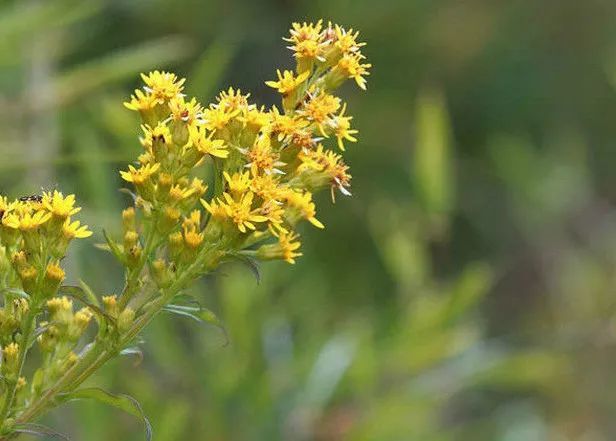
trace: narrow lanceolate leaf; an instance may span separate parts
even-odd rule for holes
[[[17,288],[4,288],[0,289],[0,295],[7,297],[14,298],[23,298],[28,300],[31,298],[30,297],[26,292],[21,289]]]
[[[114,240],[110,238],[107,232],[103,229],[103,234],[107,244],[112,253],[116,258],[119,262],[124,262],[124,256],[122,252],[119,247]]]
[[[235,253],[229,253],[228,256],[232,260],[236,260],[246,265],[250,269],[259,285],[261,281],[261,273],[259,263],[255,258],[242,254],[233,252]]]
[[[229,343],[228,335],[224,326],[223,322],[219,319],[215,313],[208,309],[200,306],[189,306],[170,304],[163,307],[163,311],[189,318],[200,323],[204,323],[212,325],[218,328],[223,332],[225,339],[225,345]]]
[[[99,300],[97,296],[95,295],[93,291],[84,281],[80,279],[79,281],[79,285],[81,288],[83,292],[87,297],[88,298],[90,303],[100,307],[101,305]]]
[[[152,437],[152,428],[150,423],[143,411],[142,407],[137,400],[130,396],[125,394],[113,394],[102,389],[98,388],[85,388],[68,393],[59,395],[58,399],[60,403],[85,399],[92,399],[114,407],[132,415],[142,420],[145,430],[145,436],[147,441],[151,441]]]
[[[42,438],[56,438],[70,441],[69,437],[46,426],[40,424],[30,423],[20,424],[14,427],[14,432],[24,434],[36,436]]]
[[[130,347],[123,349],[120,353],[120,355],[129,356],[135,356],[136,360],[134,364],[135,367],[141,364],[144,358],[144,354],[140,348],[135,346],[136,347]]]

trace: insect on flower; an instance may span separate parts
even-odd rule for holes
[[[43,199],[43,196],[41,195],[36,194],[32,195],[24,196],[18,198],[19,201],[22,202],[36,202],[41,203]]]

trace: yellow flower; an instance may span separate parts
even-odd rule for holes
[[[315,150],[309,150],[300,152],[299,157],[301,164],[298,168],[299,173],[305,170],[312,170],[324,173],[329,181],[332,189],[332,200],[335,201],[333,189],[338,188],[340,192],[347,196],[352,195],[349,191],[351,176],[348,172],[349,167],[344,162],[341,156],[329,150],[325,150],[320,143]]]
[[[329,40],[325,39],[325,35],[322,31],[322,19],[315,24],[299,23],[293,23],[290,32],[290,38],[284,38],[282,39],[293,44],[287,48],[293,51],[296,58],[315,59],[320,61],[324,61],[323,52],[330,42]]]
[[[295,258],[300,256],[303,254],[296,251],[300,248],[301,244],[298,240],[298,235],[293,232],[285,232],[280,233],[278,236],[278,242],[274,244],[269,244],[261,246],[257,251],[257,256],[262,259],[268,260],[275,259],[281,259],[291,264],[295,264]]]
[[[243,115],[238,117],[238,121],[242,122],[244,126],[256,132],[269,123],[271,117],[269,112],[265,112],[263,105],[260,109],[255,107],[253,108],[249,108],[244,111]]]
[[[187,188],[177,184],[173,186],[169,191],[169,195],[172,200],[176,202],[179,202],[188,198],[192,196],[195,192],[195,188]]]
[[[266,201],[279,199],[282,193],[283,187],[281,187],[278,177],[272,174],[258,174],[253,176],[250,185],[250,190],[256,195]]]
[[[160,167],[160,163],[153,164],[149,164],[143,165],[138,169],[131,165],[129,165],[129,171],[120,171],[120,175],[125,181],[130,182],[136,185],[141,185],[145,183],[153,174],[157,172]]]
[[[296,77],[292,71],[285,70],[282,74],[280,70],[277,70],[278,81],[266,81],[265,84],[275,89],[284,96],[288,95],[296,90],[299,85],[300,85],[310,76],[311,72],[307,71],[300,74]]]
[[[341,99],[325,92],[322,92],[313,97],[305,103],[302,109],[297,113],[315,122],[320,133],[324,136],[326,136],[324,125],[329,119],[331,115],[337,111],[340,107]]]
[[[17,343],[11,342],[2,349],[2,355],[4,359],[4,360],[7,364],[11,364],[17,361],[17,356],[19,352],[19,346]]]
[[[303,118],[299,118],[280,113],[276,107],[274,107],[271,112],[271,131],[274,136],[278,135],[276,140],[281,141],[288,137],[292,137],[298,133],[310,123]]]
[[[254,196],[253,192],[246,192],[237,202],[227,193],[222,193],[227,205],[226,206],[227,215],[237,227],[240,232],[245,233],[248,229],[255,230],[256,228],[254,224],[267,221],[267,217],[257,214],[258,210],[251,209]]]
[[[367,81],[364,77],[369,75],[368,69],[372,67],[372,65],[368,63],[362,63],[361,60],[365,58],[363,55],[356,53],[348,53],[343,55],[336,65],[335,70],[341,72],[345,77],[354,79],[357,84],[362,90],[366,90],[366,85]]]
[[[46,279],[58,282],[58,283],[63,281],[65,277],[65,273],[63,269],[59,265],[59,264],[54,262],[50,262],[47,266],[45,275]]]
[[[324,225],[315,217],[316,213],[315,205],[312,201],[312,195],[309,191],[304,193],[293,190],[290,190],[285,193],[285,198],[288,206],[299,211],[300,215],[318,228],[324,228]]]
[[[19,219],[19,229],[22,231],[32,231],[37,229],[51,218],[51,214],[44,211],[37,211],[33,214],[29,213],[24,213]]]
[[[225,171],[223,174],[224,177],[227,182],[228,190],[234,195],[238,195],[244,193],[250,188],[251,180],[249,171],[243,172],[237,172],[232,175]]]
[[[218,199],[214,199],[208,202],[202,199],[200,201],[204,208],[210,213],[212,217],[220,220],[224,220],[227,216],[227,212],[225,204]]]
[[[10,212],[12,213],[4,213],[4,214],[2,218],[2,225],[8,228],[14,229],[15,230],[19,228],[20,224],[20,220],[19,216],[15,213]]]
[[[335,25],[334,32],[334,46],[338,49],[344,54],[359,51],[361,47],[367,44],[363,42],[359,43],[358,44],[357,39],[359,35],[359,32],[353,32],[352,28],[347,31],[339,25]]]
[[[148,111],[154,108],[158,103],[156,97],[150,94],[147,94],[137,89],[131,97],[130,102],[125,102],[123,103],[125,107],[131,110],[142,112]]]
[[[153,154],[153,148],[155,144],[164,145],[168,145],[172,143],[172,137],[171,133],[169,129],[164,122],[160,122],[154,127],[150,127],[149,125],[145,124],[141,126],[144,133],[144,138],[140,139],[142,144],[148,153]],[[148,161],[144,161],[147,163]]]
[[[192,249],[196,249],[200,246],[204,239],[204,234],[199,232],[194,226],[189,226],[191,227],[184,226],[183,230],[184,232],[184,241],[188,248]]]
[[[231,110],[227,110],[221,106],[211,105],[210,108],[204,110],[203,115],[203,119],[205,127],[209,130],[223,130],[230,124],[231,120],[237,116],[241,113],[241,109]]]
[[[80,226],[80,221],[71,222],[69,217],[67,218],[63,226],[63,231],[64,237],[68,239],[79,238],[86,238],[91,236],[92,232],[88,230],[88,226],[86,225]]]
[[[268,174],[274,173],[285,174],[278,168],[287,165],[283,162],[279,161],[280,156],[279,153],[272,148],[269,133],[263,133],[257,137],[251,149],[247,150],[241,150],[247,157],[249,161],[245,166],[253,171],[253,174],[257,174],[257,170],[261,170]]]
[[[226,158],[229,153],[224,144],[224,140],[212,139],[213,135],[211,132],[209,136],[206,136],[205,130],[201,129],[202,130],[196,130],[192,132],[191,137],[192,146],[196,148],[200,152],[205,155],[208,155],[220,158]]]
[[[43,207],[54,216],[63,219],[77,213],[82,209],[79,207],[75,207],[75,195],[72,194],[64,197],[62,193],[56,190],[53,193],[49,192],[44,192],[42,202]]]
[[[194,177],[190,185],[192,190],[193,190],[193,194],[197,195],[197,197],[202,197],[200,196],[204,195],[207,190],[208,187],[201,179]]]
[[[65,296],[52,298],[45,303],[51,315],[56,321],[68,321],[72,314],[72,309],[73,305],[72,301]]]
[[[300,236],[292,232],[288,233],[282,232],[278,237],[278,243],[280,247],[282,254],[283,259],[289,263],[294,264],[295,262],[295,258],[300,256],[303,254],[296,251],[300,248],[301,244],[300,242],[295,240]]]
[[[230,194],[225,192],[223,195],[224,201],[219,199],[208,203],[202,199],[201,202],[208,211],[215,217],[222,219],[228,219],[233,222],[240,232],[246,233],[248,229],[252,230],[256,229],[255,223],[267,222],[267,217],[258,214],[258,209],[253,209],[252,206],[254,195],[251,191],[244,194],[236,201]]]
[[[233,113],[239,110],[243,111],[255,108],[255,105],[248,105],[248,99],[250,96],[250,94],[242,95],[240,89],[235,90],[231,87],[226,91],[222,91],[217,98],[217,103],[214,107],[221,109],[225,112],[229,113]]]
[[[168,105],[170,110],[172,119],[176,121],[180,121],[189,125],[202,122],[203,112],[202,106],[200,105],[194,97],[189,101],[185,101],[183,95],[177,95],[170,100]]]
[[[185,218],[182,224],[183,228],[200,228],[201,222],[201,211],[197,210],[193,210],[188,217]]]
[[[273,235],[278,236],[280,232],[287,232],[286,228],[283,226],[285,210],[283,205],[279,202],[273,199],[269,199],[264,202],[259,211],[260,214],[266,217],[269,223],[268,227],[270,231]]]
[[[345,150],[343,141],[347,140],[351,142],[357,142],[357,138],[352,135],[358,134],[358,130],[352,129],[351,128],[350,122],[352,118],[351,116],[344,116],[346,109],[346,102],[342,108],[340,113],[329,120],[329,124],[333,132],[337,139],[338,143],[338,147],[343,151]]]
[[[142,73],[141,77],[145,83],[144,90],[151,95],[158,104],[162,104],[175,97],[182,92],[185,79],[178,79],[175,74],[163,71],[156,70],[146,75]]]

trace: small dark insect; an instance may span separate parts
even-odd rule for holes
[[[42,202],[43,198],[41,195],[31,195],[27,196],[23,196],[19,198],[19,201],[24,202],[38,202],[38,203]]]
[[[0,221],[2,220],[5,213],[5,212],[4,210],[0,210]]]

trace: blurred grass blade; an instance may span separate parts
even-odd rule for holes
[[[306,385],[305,392],[302,402],[307,403],[313,406],[317,409],[322,409],[330,400],[337,386],[343,377],[350,365],[355,355],[357,343],[354,337],[338,335],[327,341],[321,350],[313,367]]]
[[[151,69],[159,68],[186,57],[193,50],[189,40],[180,36],[168,36],[131,47],[118,50],[100,58],[83,64],[64,73],[55,79],[56,101],[49,105],[63,106],[91,92],[96,89],[111,83],[133,78],[137,73]]]
[[[437,215],[446,215],[451,211],[453,202],[453,189],[451,141],[451,131],[449,118],[446,107],[446,102],[442,90],[436,87],[425,87],[420,90],[416,105],[415,124],[415,145],[413,159],[413,175],[416,192],[421,205],[428,214]]]
[[[31,37],[34,28],[38,32],[45,28],[60,27],[82,20],[95,14],[102,7],[102,2],[97,0],[87,2],[79,1],[65,1],[15,2],[11,5],[0,8],[0,41],[4,42],[9,39],[16,38]]]
[[[236,51],[235,45],[229,42],[228,38],[223,37],[211,44],[203,53],[196,63],[190,74],[191,81],[188,89],[191,94],[202,99],[213,96],[217,91],[226,70],[231,62]]]
[[[478,263],[469,265],[464,271],[453,287],[452,294],[449,298],[447,308],[445,314],[444,321],[449,322],[463,316],[471,307],[475,305],[486,295],[492,284],[492,273],[489,267],[485,264]]]

